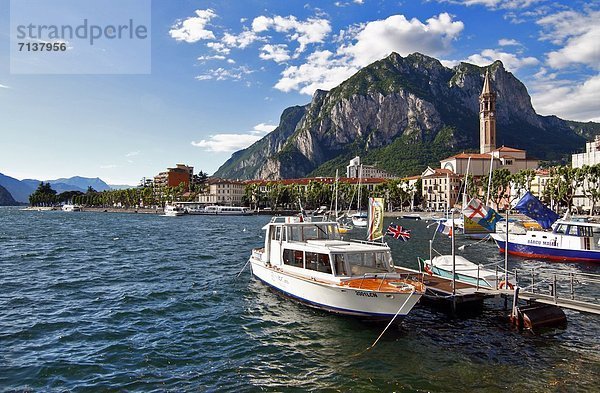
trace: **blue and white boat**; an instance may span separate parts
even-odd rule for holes
[[[600,262],[600,224],[595,223],[565,220],[559,220],[553,226],[552,231],[529,230],[522,234],[515,234],[509,233],[508,240],[508,253],[522,257],[548,259],[558,261],[577,261]],[[506,235],[502,233],[491,234],[501,252],[506,250]]]

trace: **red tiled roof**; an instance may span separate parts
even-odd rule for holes
[[[306,178],[292,179],[270,180],[262,180],[258,179],[250,180],[245,181],[246,184],[251,184],[266,185],[270,183],[288,185],[296,184],[297,185],[308,185],[310,181],[315,181],[327,184],[335,184],[335,177],[318,177],[316,178]],[[359,181],[363,184],[378,184],[390,180],[385,178],[363,178]],[[338,179],[340,183],[358,184],[359,178],[348,178],[342,177]]]
[[[518,149],[504,146],[501,146],[501,147],[494,150],[494,151],[507,152],[525,152],[525,150]]]
[[[440,161],[446,161],[454,158],[459,159],[468,159],[469,157],[472,159],[484,159],[489,160],[491,156],[491,155],[486,153],[482,154],[478,153],[464,153],[464,152],[447,158]]]

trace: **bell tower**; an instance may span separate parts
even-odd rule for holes
[[[491,82],[489,74],[489,70],[486,70],[482,92],[479,98],[480,108],[480,153],[487,153],[495,149],[496,145],[496,93],[491,90]]]

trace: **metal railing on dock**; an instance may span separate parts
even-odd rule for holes
[[[585,273],[573,271],[568,271],[553,269],[531,268],[533,269],[515,269],[514,273],[518,280],[521,291],[519,295],[521,299],[556,305],[561,307],[589,313],[600,314],[600,300],[597,296],[600,292],[600,274]]]

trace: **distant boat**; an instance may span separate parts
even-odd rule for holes
[[[164,210],[164,215],[173,217],[176,216],[181,216],[185,214],[185,213],[184,209],[178,206],[166,204]]]
[[[356,227],[367,227],[368,221],[368,216],[366,212],[360,212],[360,211],[356,213],[351,215],[352,224]]]
[[[202,208],[188,208],[187,212],[192,215],[220,215],[237,216],[241,216],[252,215],[252,210],[248,207],[228,206],[224,206],[213,205]]]
[[[560,261],[579,261],[600,262],[600,224],[585,222],[565,220],[559,220],[553,226],[553,231],[530,230],[520,234],[509,233],[508,240],[508,253],[529,258],[539,258]],[[491,235],[502,253],[506,248],[506,234],[497,233]]]
[[[64,204],[62,207],[62,211],[68,212],[72,212],[81,211],[81,206],[73,204]]]
[[[504,273],[486,268],[482,265],[475,264],[462,256],[455,255],[454,269],[453,266],[452,255],[443,255],[434,257],[432,261],[419,259],[422,264],[425,271],[429,274],[451,279],[453,270],[455,279],[461,281],[482,287],[506,289],[512,289],[516,284],[515,279],[509,279],[509,284],[505,286],[504,279]]]
[[[401,218],[406,219],[417,220],[421,220],[421,216],[419,214],[415,213],[411,214],[406,214],[401,216]]]
[[[266,231],[264,243],[264,247],[253,250],[249,260],[253,275],[263,282],[293,299],[312,307],[336,313],[371,319],[389,320],[406,316],[422,296],[425,290],[424,284],[407,276],[395,272],[390,249],[385,243],[340,240],[337,222],[322,222],[306,221],[301,217],[274,217],[271,222],[264,227]]]

